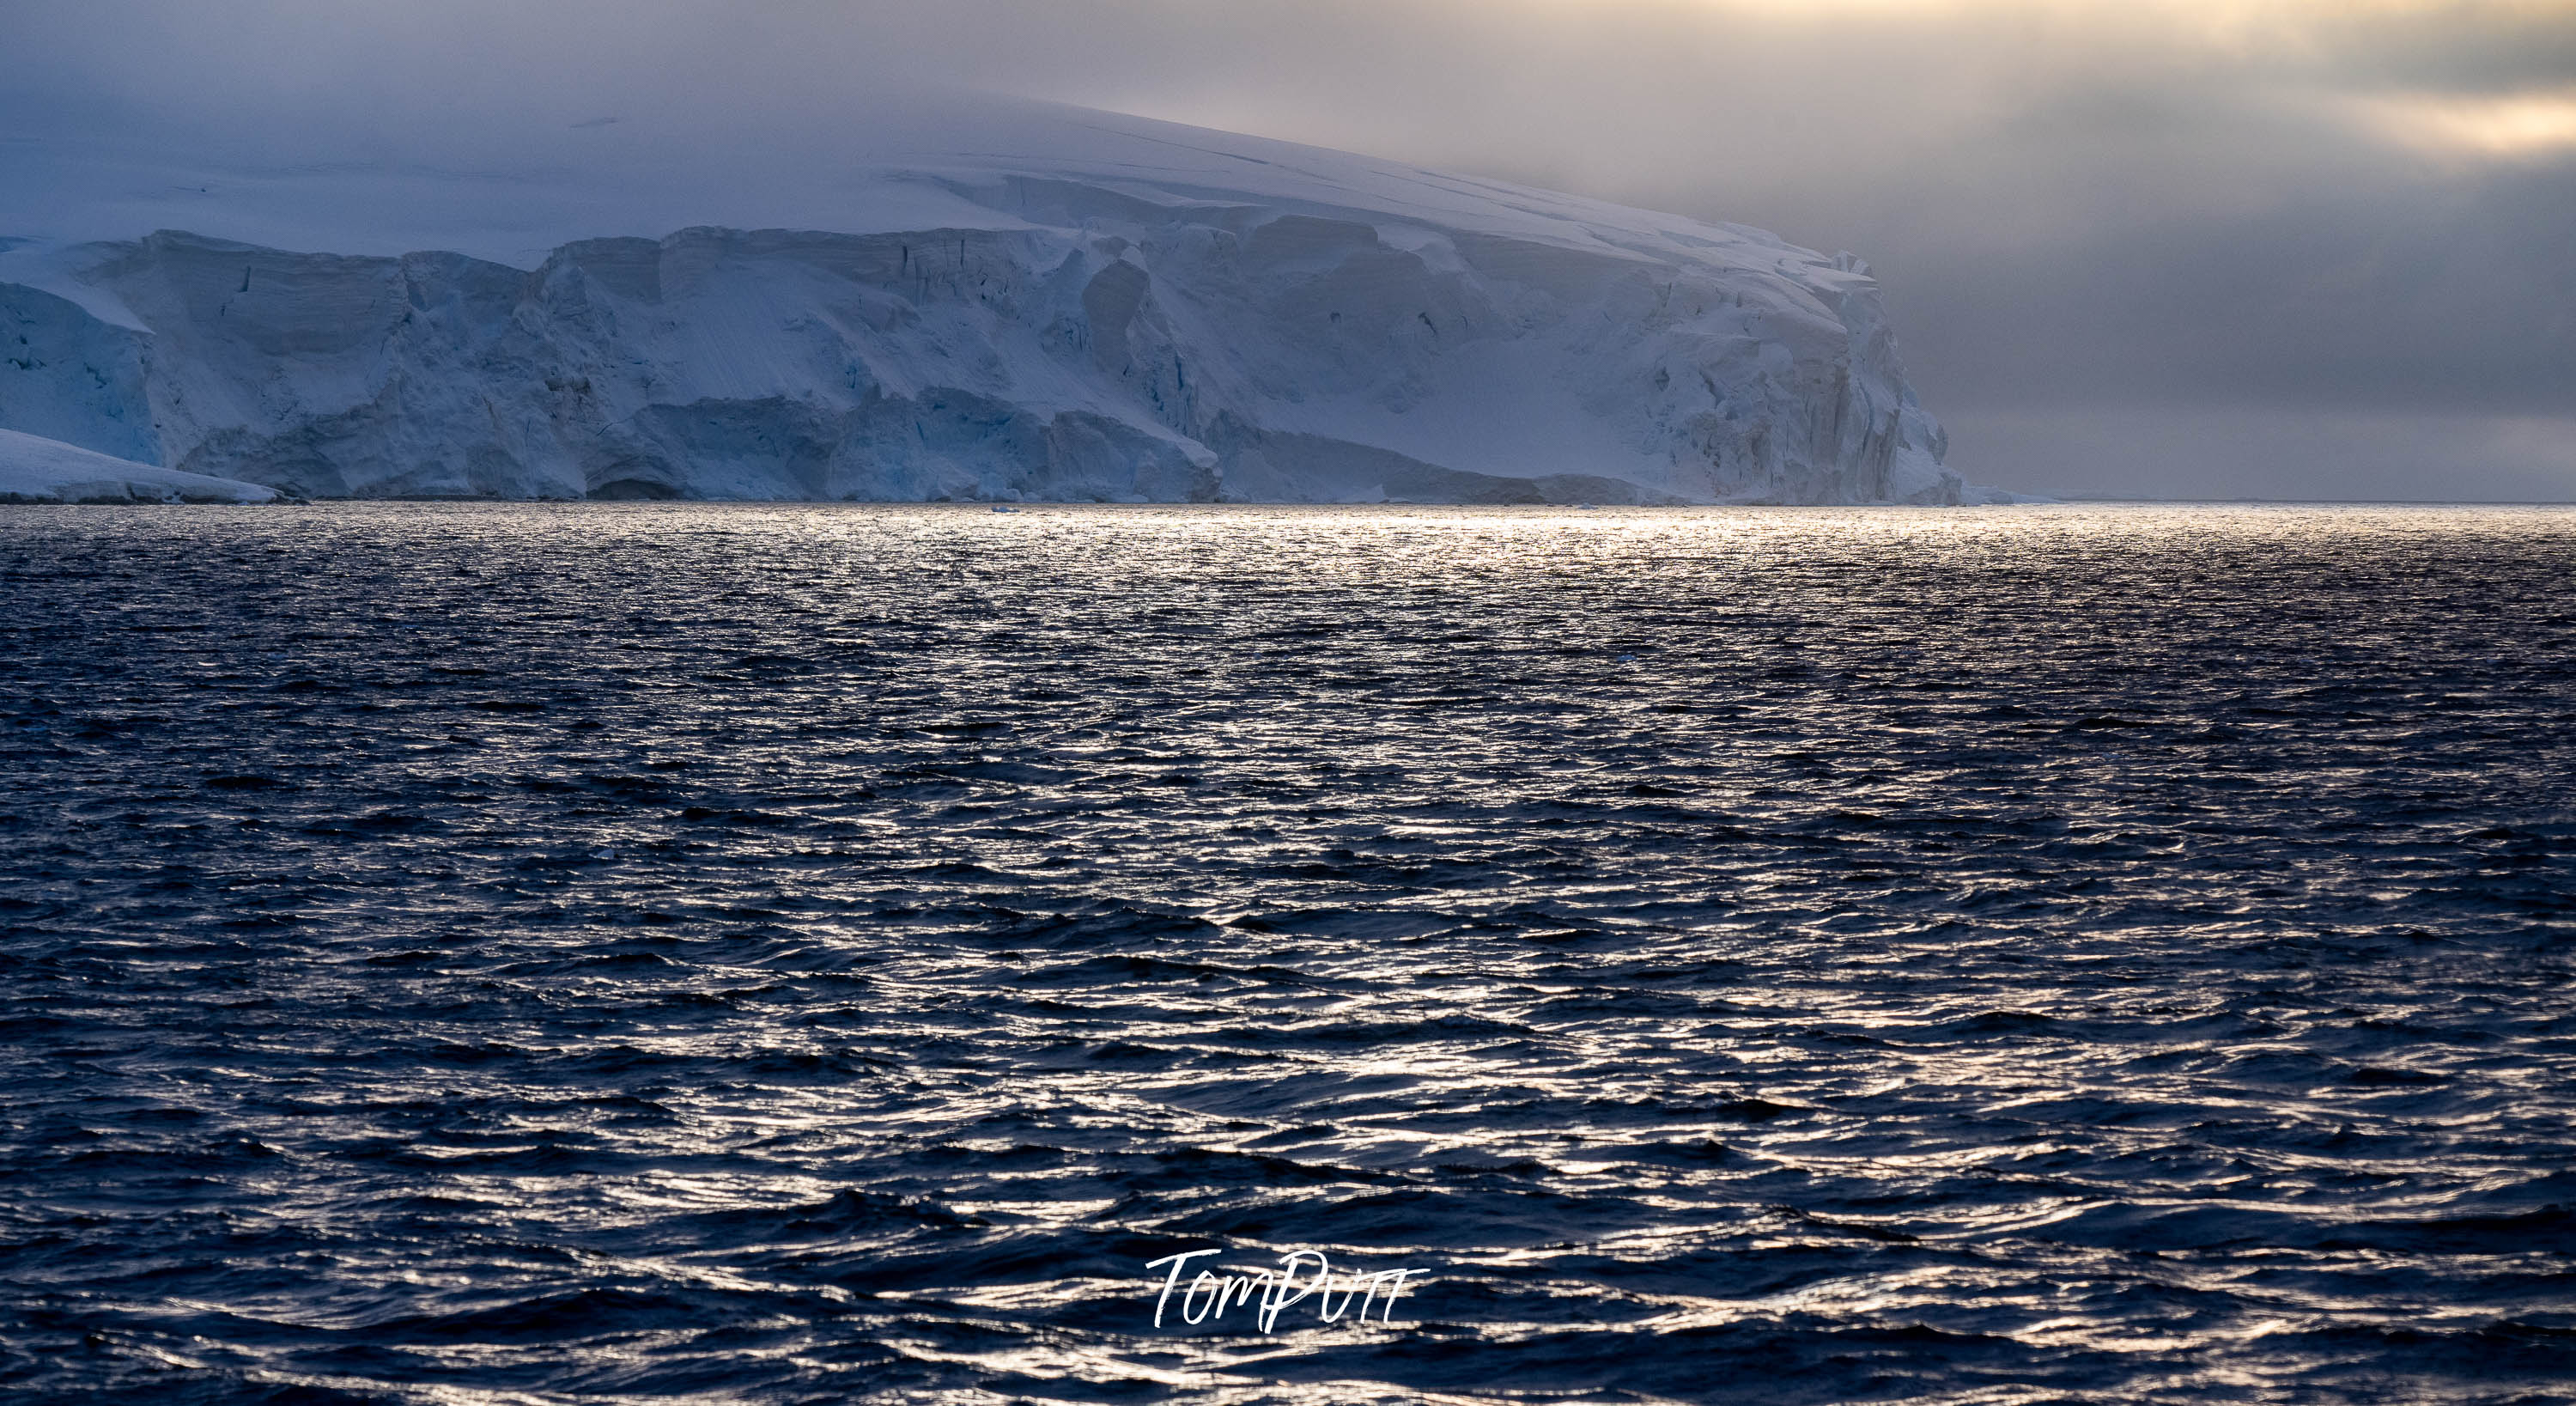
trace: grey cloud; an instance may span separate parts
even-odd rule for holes
[[[2320,45],[2315,66],[2344,82],[2391,87],[2420,87],[2474,93],[2563,86],[2576,79],[2576,17],[2564,8],[2535,8],[2526,12],[2479,15],[2473,10],[2441,10],[2377,24],[2355,25],[2328,32]]]

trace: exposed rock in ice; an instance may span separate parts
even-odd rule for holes
[[[109,456],[58,441],[9,430],[0,430],[0,502],[21,503],[265,503],[280,497],[274,489],[254,483],[178,471]]]
[[[1857,260],[1800,250],[1766,234],[1297,146],[1079,110],[993,103],[869,129],[832,163],[682,153],[643,121],[544,137],[517,168],[458,173],[362,162],[279,167],[97,147],[70,130],[0,145],[0,421],[113,455],[320,496],[458,495],[636,498],[1532,502],[1960,502],[1940,430],[1906,386],[1873,279]]]

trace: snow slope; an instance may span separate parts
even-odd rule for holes
[[[9,430],[0,430],[0,503],[123,503],[142,502],[261,503],[275,501],[279,496],[275,489],[247,482],[181,472],[101,454],[61,442]]]
[[[514,133],[501,152],[336,155],[163,132],[117,144],[70,120],[0,142],[0,425],[115,455],[322,496],[474,494],[553,497],[1376,501],[1960,501],[1940,430],[1907,389],[1874,282],[1857,260],[1798,249],[1766,234],[1310,148],[1108,114],[983,98],[910,99],[863,122],[790,140],[603,121]]]

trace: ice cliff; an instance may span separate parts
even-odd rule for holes
[[[832,159],[730,157],[630,123],[543,134],[510,164],[455,169],[378,160],[263,165],[262,156],[99,146],[71,130],[0,146],[0,427],[147,464],[315,496],[1567,502],[1958,502],[1941,431],[1907,388],[1874,281],[1857,260],[1797,249],[1770,235],[1303,147],[1079,110],[993,103],[851,135]]]

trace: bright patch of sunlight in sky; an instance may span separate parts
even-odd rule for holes
[[[2576,149],[2576,88],[2564,91],[2484,97],[2413,95],[2370,100],[2364,107],[2364,117],[2388,139],[2440,153],[2499,159],[2541,158]]]

